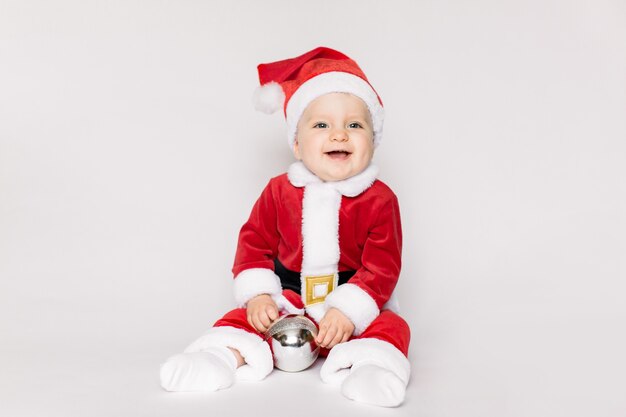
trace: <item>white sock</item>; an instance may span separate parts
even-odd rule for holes
[[[211,347],[198,352],[178,354],[171,357],[162,365],[160,370],[161,386],[168,391],[214,391],[231,386],[234,382],[237,363],[234,353],[226,347]]]
[[[392,372],[379,366],[372,364],[366,364],[358,367],[353,367],[349,375],[343,382],[341,388],[342,394],[348,398],[357,401],[379,406],[388,407],[395,407],[400,405],[404,400],[406,389],[406,384],[397,376]]]

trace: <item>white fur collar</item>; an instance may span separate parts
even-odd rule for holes
[[[347,197],[354,197],[362,193],[372,185],[378,176],[379,170],[375,165],[371,164],[363,171],[355,176],[340,181],[326,182],[340,193]],[[291,164],[288,170],[288,178],[291,184],[297,187],[304,187],[309,184],[316,183],[322,183],[323,181],[308,169],[305,166],[301,161]]]

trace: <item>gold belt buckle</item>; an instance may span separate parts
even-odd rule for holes
[[[332,275],[312,276],[305,276],[305,305],[308,306],[323,302],[328,294],[334,290],[337,282],[337,274],[330,274]]]

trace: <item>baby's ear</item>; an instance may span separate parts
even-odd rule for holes
[[[301,160],[299,151],[299,147],[297,137],[293,145],[293,153],[295,157],[297,160]]]

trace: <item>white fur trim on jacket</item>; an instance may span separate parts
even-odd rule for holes
[[[268,344],[259,336],[237,328],[226,326],[212,328],[185,349],[184,353],[200,352],[213,347],[230,347],[239,351],[247,363],[236,370],[236,377],[240,380],[247,380],[256,381],[264,379],[273,369],[273,358]]]
[[[294,186],[300,188],[312,183],[319,183],[324,182],[313,173],[300,161],[292,163],[289,167],[287,174],[290,183]]]
[[[375,165],[371,164],[360,173],[352,177],[339,181],[325,183],[336,190],[342,195],[348,197],[354,197],[362,193],[370,187],[374,183],[378,176],[380,170]],[[324,182],[307,168],[300,160],[290,165],[288,172],[288,178],[291,184],[297,187],[304,187],[310,184],[320,183]]]
[[[271,269],[257,268],[245,270],[238,274],[234,281],[234,296],[238,307],[245,308],[249,300],[261,294],[269,294],[280,310],[290,314],[303,314],[305,310],[295,307],[282,293],[282,288],[280,279]]]
[[[358,336],[378,317],[380,311],[374,299],[362,289],[354,284],[347,283],[340,286],[326,297],[325,302],[325,306],[326,310],[334,307],[338,309],[350,319],[355,326],[354,334]]]
[[[370,338],[356,339],[336,345],[330,352],[320,371],[320,376],[323,382],[334,385],[340,385],[349,374],[351,370],[361,366],[371,364],[379,366],[394,373],[407,386],[410,378],[410,363],[403,353],[390,343],[378,339]]]
[[[309,103],[321,96],[328,93],[340,92],[353,94],[363,100],[368,107],[372,120],[374,135],[374,146],[378,146],[382,138],[382,134],[384,118],[384,110],[380,102],[376,93],[369,83],[360,77],[349,73],[336,71],[338,72],[327,72],[314,77],[306,81],[296,90],[287,103],[286,114],[286,118],[288,134],[288,142],[291,149],[295,141],[298,121]]]
[[[234,278],[234,296],[236,302],[239,307],[245,307],[248,301],[256,296],[263,294],[276,295],[281,294],[282,290],[280,279],[271,269],[257,268],[251,268],[241,272]]]
[[[302,268],[303,276],[332,274],[336,272],[339,259],[338,222],[339,210],[341,203],[341,195],[330,185],[326,183],[313,183],[306,186],[303,199],[302,220],[303,253]]]

